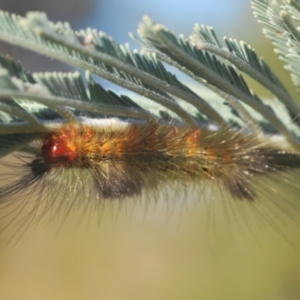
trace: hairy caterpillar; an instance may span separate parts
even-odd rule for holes
[[[230,198],[252,202],[261,201],[262,194],[257,192],[257,183],[272,174],[287,172],[300,167],[300,152],[284,150],[282,141],[278,137],[266,136],[260,137],[241,129],[223,128],[216,131],[205,128],[190,128],[171,122],[163,124],[156,121],[138,123],[111,118],[99,120],[95,122],[79,121],[75,123],[62,124],[45,133],[41,139],[33,142],[27,150],[30,154],[21,154],[18,163],[13,166],[11,174],[2,174],[9,182],[3,183],[1,179],[0,198],[1,205],[8,205],[19,202],[19,209],[24,209],[24,203],[34,201],[34,206],[25,222],[33,221],[40,204],[45,205],[41,214],[53,209],[53,203],[58,203],[59,208],[68,210],[73,207],[98,208],[100,203],[111,200],[125,201],[125,199],[141,197],[145,195],[149,198],[157,198],[160,190],[167,186],[182,192],[194,187],[211,184],[215,188],[227,190],[230,195],[224,201],[231,201]],[[276,192],[266,185],[262,191],[272,204]],[[275,205],[291,214],[288,200],[283,199]],[[204,198],[203,190],[199,189],[199,199]],[[183,197],[184,193],[179,193],[177,197]]]

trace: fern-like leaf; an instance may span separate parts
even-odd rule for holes
[[[147,47],[146,51],[139,52],[131,49],[128,45],[120,45],[104,33],[90,28],[76,32],[66,23],[53,23],[42,13],[28,13],[25,18],[0,11],[0,40],[26,48],[85,70],[87,75],[84,79],[78,72],[68,74],[58,73],[30,73],[23,69],[21,65],[8,57],[0,56],[0,137],[7,136],[6,143],[0,141],[0,155],[4,155],[19,148],[43,132],[47,131],[56,122],[72,122],[82,117],[93,118],[115,117],[162,121],[176,118],[184,126],[193,126],[214,125],[216,129],[223,126],[232,127],[242,127],[248,124],[257,132],[282,134],[293,147],[299,149],[299,126],[291,121],[300,113],[300,108],[265,61],[259,57],[251,47],[243,42],[225,38],[225,48],[220,42],[212,27],[196,25],[190,39],[175,35],[164,27],[155,23],[146,16],[138,29],[142,46]],[[282,18],[280,19],[266,1],[252,0],[260,19],[276,28],[284,28],[288,33],[288,27]],[[242,75],[236,69],[251,76],[267,88],[277,99],[270,101],[263,100],[252,92]],[[108,80],[130,91],[130,95],[120,95],[105,89],[94,79],[95,75]],[[174,66],[197,82],[197,88],[193,90],[166,69],[165,63]],[[295,18],[299,17],[295,11],[295,5],[290,4],[285,7]],[[9,135],[17,135],[9,146]],[[212,91],[203,91],[203,85]]]
[[[272,41],[276,48],[275,52],[280,56],[278,57],[286,63],[286,67],[291,73],[291,77],[293,82],[298,89],[300,89],[300,69],[299,64],[300,42],[300,32],[297,26],[300,21],[300,8],[299,1],[292,0],[288,1],[283,1],[282,5],[276,1],[256,0],[252,0],[252,6],[254,10],[254,13],[258,20],[260,22],[266,26],[263,31],[266,36]]]

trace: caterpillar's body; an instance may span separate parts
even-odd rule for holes
[[[265,212],[277,215],[278,209],[297,221],[299,220],[299,208],[291,197],[299,194],[299,186],[293,170],[300,167],[300,152],[287,150],[290,146],[279,136],[258,136],[248,130],[224,127],[217,130],[205,127],[187,127],[174,122],[164,123],[156,121],[148,122],[122,121],[116,118],[98,120],[82,119],[75,123],[59,124],[49,127],[48,132],[44,133],[40,139],[33,142],[23,150],[26,154],[20,152],[16,157],[18,162],[8,165],[10,171],[6,172],[1,171],[0,194],[1,209],[9,207],[3,216],[11,220],[6,225],[17,220],[20,213],[26,209],[25,216],[19,227],[23,233],[33,221],[41,219],[48,211],[51,215],[60,214],[67,215],[71,209],[81,209],[83,213],[101,210],[102,205],[116,199],[124,203],[146,198],[155,202],[160,198],[171,199],[174,203],[189,200],[191,190],[199,201],[213,200],[221,189],[222,203],[229,204],[235,199],[251,201],[262,217],[273,226],[273,222]],[[278,190],[279,184],[283,187],[284,194]]]
[[[171,185],[191,183],[195,185],[200,184],[204,181],[216,182],[226,187],[234,198],[253,200],[256,198],[255,185],[258,176],[265,175],[271,171],[279,171],[300,166],[300,154],[276,149],[274,145],[270,146],[272,139],[266,136],[264,140],[244,132],[226,128],[214,132],[197,128],[189,128],[177,126],[173,124],[162,125],[156,122],[141,124],[120,122],[121,126],[117,126],[114,123],[98,128],[80,122],[73,124],[62,125],[45,134],[41,141],[33,145],[35,156],[24,165],[30,173],[0,189],[0,202],[13,197],[14,193],[21,192],[23,188],[43,182],[42,188],[47,190],[45,186],[48,181],[57,185],[66,184],[67,198],[76,197],[84,188],[89,190],[89,196],[99,200],[112,199],[120,199],[139,195],[145,190],[149,191],[155,190],[162,185]],[[84,184],[88,177],[89,187]],[[78,175],[71,175],[70,171]]]

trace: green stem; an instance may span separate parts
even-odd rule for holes
[[[281,101],[285,104],[294,117],[300,113],[300,107],[288,93],[280,87],[275,84],[265,76],[252,67],[251,65],[230,52],[224,50],[213,45],[206,43],[201,42],[197,44],[196,43],[196,47],[201,50],[205,50],[215,54],[227,60],[233,64],[241,71],[247,74],[267,89],[271,92]]]
[[[30,99],[43,104],[50,107],[54,105],[55,106],[63,106],[72,107],[80,110],[100,113],[106,115],[120,116],[129,117],[148,120],[149,121],[155,118],[152,114],[142,109],[114,106],[105,105],[101,105],[98,103],[85,102],[73,99],[72,99],[50,95],[33,94],[31,93],[13,90],[4,89],[0,89],[0,98],[19,98]]]

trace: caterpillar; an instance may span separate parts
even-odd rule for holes
[[[193,128],[170,122],[163,124],[157,121],[143,122],[122,121],[116,118],[110,118],[92,122],[81,121],[59,125],[43,135],[40,139],[31,143],[28,150],[31,154],[20,154],[18,163],[11,167],[12,173],[1,174],[10,182],[3,184],[1,179],[0,196],[0,203],[8,205],[12,203],[20,202],[20,206],[36,198],[33,213],[44,200],[44,213],[52,208],[54,203],[59,203],[60,208],[64,206],[68,209],[75,205],[89,205],[96,208],[101,202],[116,200],[124,201],[127,199],[141,197],[145,194],[153,198],[158,197],[158,191],[168,186],[181,191],[202,185],[211,185],[229,191],[228,198],[252,202],[260,201],[261,196],[256,192],[258,183],[270,174],[291,171],[300,167],[300,153],[282,149],[282,141],[277,141],[278,137],[266,136],[260,137],[246,131],[225,127],[216,131],[206,128]],[[266,186],[264,191],[271,198],[277,195]],[[289,205],[282,199],[282,207]],[[205,197],[201,192],[198,199]]]

